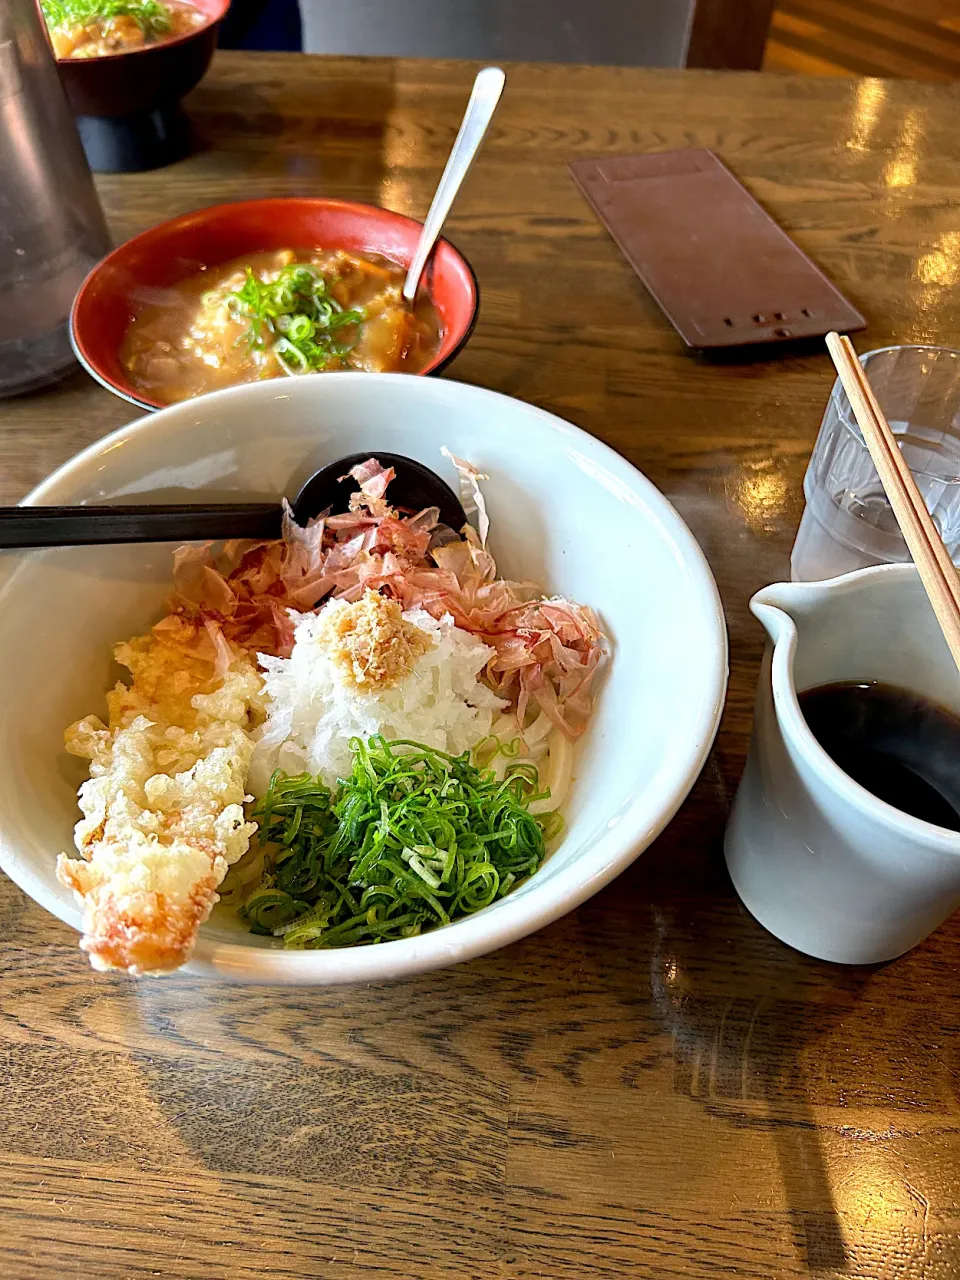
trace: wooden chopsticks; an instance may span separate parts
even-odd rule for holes
[[[960,577],[942,540],[848,337],[832,332],[826,335],[827,346],[893,511],[953,658],[960,671]]]

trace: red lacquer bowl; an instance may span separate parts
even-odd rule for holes
[[[324,198],[279,198],[225,204],[198,210],[161,224],[120,245],[94,268],[76,295],[70,319],[70,337],[79,362],[103,386],[141,408],[154,409],[165,407],[135,387],[122,367],[119,354],[123,337],[134,315],[157,288],[171,287],[205,267],[215,267],[247,254],[280,249],[343,248],[354,253],[377,253],[405,267],[411,262],[422,225],[409,218],[375,206]],[[421,372],[437,373],[453,359],[472,333],[478,309],[478,286],[471,266],[448,241],[439,240],[421,280],[439,314],[442,338],[436,356]]]
[[[208,19],[203,25],[176,38],[109,55],[94,58],[58,59],[58,70],[72,108],[76,114],[100,117],[124,117],[153,109],[160,103],[176,103],[202,79],[210,63],[216,44],[218,28],[232,0],[192,0],[193,5]]]

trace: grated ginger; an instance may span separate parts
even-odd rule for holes
[[[321,613],[316,639],[349,686],[374,691],[394,687],[413,671],[419,659],[433,647],[434,641],[430,634],[403,618],[400,603],[368,589],[358,601],[351,603],[335,600],[329,602]]]

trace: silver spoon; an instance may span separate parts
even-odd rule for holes
[[[404,283],[403,296],[408,302],[414,299],[422,272],[461,185],[467,174],[487,131],[499,101],[505,82],[504,72],[499,67],[486,67],[478,73],[460,129],[423,226],[417,247]]]

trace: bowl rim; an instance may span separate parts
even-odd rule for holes
[[[632,491],[678,552],[702,606],[700,624],[704,657],[698,664],[702,689],[688,737],[693,746],[684,766],[676,769],[641,822],[628,820],[638,800],[634,798],[622,820],[590,846],[571,865],[542,882],[536,896],[503,898],[491,923],[489,909],[418,937],[356,948],[298,951],[254,947],[200,936],[193,956],[182,973],[248,984],[332,985],[395,980],[476,958],[524,938],[572,911],[625,870],[667,826],[689,793],[711,750],[723,711],[728,679],[728,638],[721,596],[704,552],[676,509],[645,475],[604,442],[552,413],[494,390],[448,380],[442,385],[490,404],[490,420],[497,421],[497,406],[520,406],[568,447],[576,447]],[[19,505],[34,506],[60,500],[55,492],[131,437],[163,429],[167,419],[195,414],[197,405],[263,395],[271,390],[271,380],[228,388],[191,401],[183,401],[118,428],[69,459],[30,492]],[[5,872],[44,908],[75,929],[79,929],[80,910],[54,896],[15,855],[11,859],[0,840],[0,854]],[[423,383],[410,375],[349,372],[339,376],[353,380],[393,380],[398,397]],[[602,854],[587,875],[580,862],[598,851]]]
[[[103,54],[87,58],[59,57],[55,55],[55,60],[58,66],[89,66],[94,67],[108,63],[117,63],[122,59],[162,49],[172,49],[194,39],[222,22],[230,7],[232,0],[214,0],[219,6],[219,12],[191,30],[167,40],[161,40],[108,54]]]
[[[68,327],[70,345],[79,364],[91,377],[108,391],[138,408],[153,412],[173,407],[126,390],[111,380],[101,369],[85,347],[82,334],[78,330],[77,318],[84,303],[84,297],[102,271],[118,260],[118,256],[130,249],[201,215],[218,215],[229,209],[302,205],[306,204],[340,210],[357,210],[422,229],[423,223],[407,215],[367,202],[320,196],[282,196],[223,202],[187,211],[149,227],[119,244],[94,265],[82,282],[71,304]],[[439,246],[446,246],[465,269],[470,285],[470,317],[463,332],[446,355],[437,357],[416,373],[402,375],[419,377],[440,374],[459,355],[474,333],[479,316],[481,294],[476,272],[466,255],[447,237],[439,236],[431,253],[428,266]],[[196,396],[189,401],[194,403],[204,397]]]

